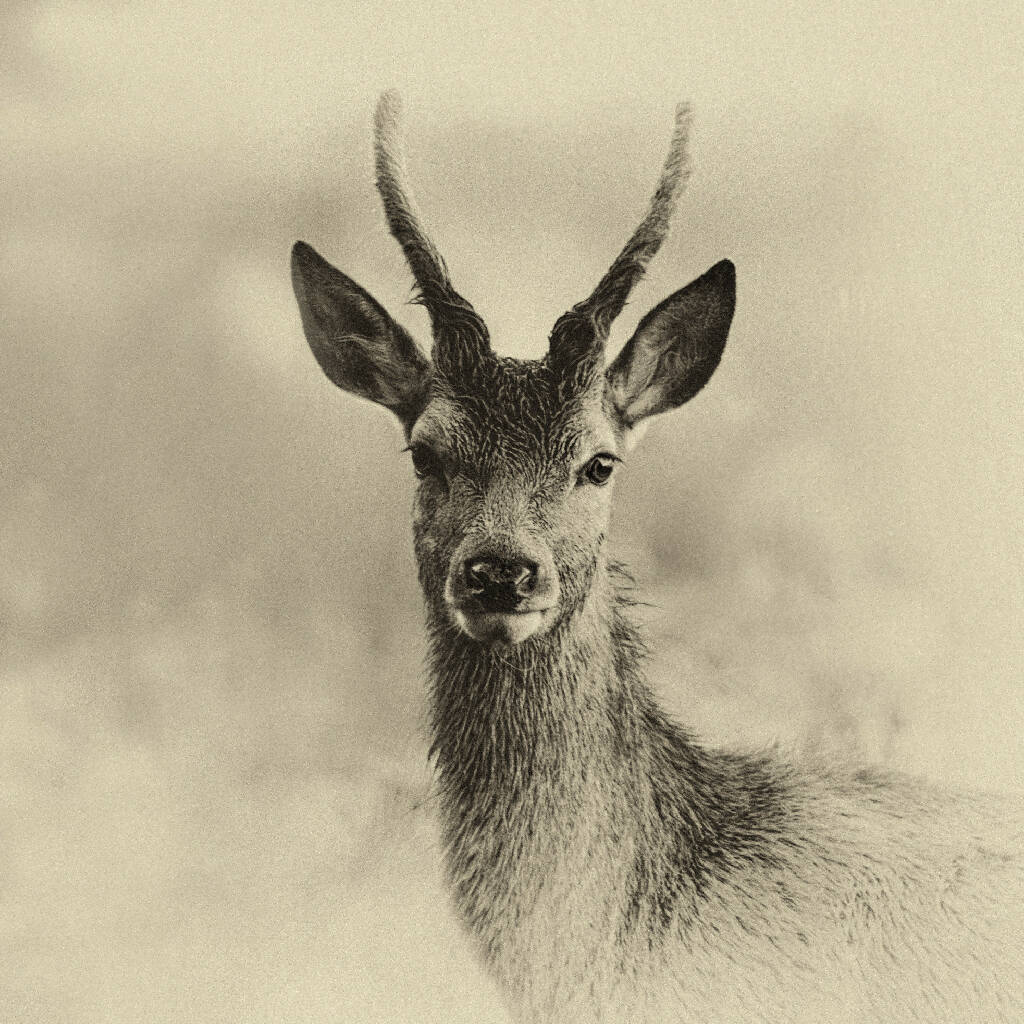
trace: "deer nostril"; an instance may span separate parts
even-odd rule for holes
[[[481,560],[468,560],[465,565],[465,579],[467,587],[472,594],[481,594],[487,589],[488,583],[493,577],[491,570],[491,563]]]
[[[527,596],[533,592],[536,585],[537,577],[536,566],[531,564],[524,564],[519,567],[519,572],[513,581],[513,585],[516,593],[522,596]]]

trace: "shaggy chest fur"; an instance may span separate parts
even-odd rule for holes
[[[485,960],[513,1007],[524,1008],[526,1020],[543,1020],[596,999],[601,1003],[625,966],[620,941],[624,912],[617,895],[628,887],[634,859],[635,829],[615,827],[609,805],[619,801],[604,787],[582,777],[552,785],[529,784],[519,800],[497,811],[489,824],[484,818],[463,818],[448,832],[449,878],[459,908],[480,943]],[[626,815],[623,801],[618,814]]]
[[[633,858],[627,847],[636,833],[635,813],[628,808],[629,765],[617,763],[614,752],[619,743],[612,714],[611,679],[586,676],[576,652],[511,651],[499,658],[458,643],[460,657],[445,657],[434,675],[435,744],[450,878],[459,908],[480,942],[486,959],[510,984],[517,985],[508,964],[561,962],[575,951],[591,947],[599,935],[615,935],[615,906],[602,894],[620,891]],[[566,716],[563,709],[581,703],[592,712],[585,716]]]
[[[574,643],[556,635],[545,648],[519,648],[496,658],[446,632],[434,645],[433,714],[448,876],[458,909],[518,1021],[770,1021],[1015,1020],[1024,992],[1006,987],[1007,976],[1020,977],[1022,873],[1016,844],[1023,839],[1019,822],[998,822],[984,806],[964,807],[950,819],[948,801],[875,773],[830,774],[790,769],[767,758],[707,752],[661,715],[639,677],[636,639],[622,620],[603,616],[604,628],[576,629]],[[992,885],[1000,886],[1005,904],[991,898]]]

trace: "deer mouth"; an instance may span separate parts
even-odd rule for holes
[[[520,608],[505,610],[486,610],[468,605],[452,608],[453,618],[462,631],[475,640],[485,644],[517,644],[540,632],[546,625],[550,608]]]
[[[559,600],[559,586],[550,556],[536,545],[531,546],[521,540],[501,544],[492,539],[487,544],[474,539],[461,546],[453,558],[443,592],[449,616],[464,634],[484,645],[514,645],[547,630],[553,621]]]

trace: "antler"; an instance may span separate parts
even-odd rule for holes
[[[658,184],[645,217],[590,296],[558,319],[551,335],[549,349],[552,359],[564,364],[571,363],[588,354],[600,352],[613,321],[623,308],[630,294],[666,237],[677,199],[690,175],[687,143],[692,114],[689,104],[679,104],[676,109],[674,133]]]
[[[430,317],[435,338],[434,359],[441,363],[463,362],[490,351],[486,327],[471,305],[452,286],[444,260],[422,227],[407,180],[400,125],[401,101],[397,92],[390,90],[381,95],[375,111],[374,124],[376,183],[381,196],[390,231],[402,248],[415,280],[419,300],[425,307]]]

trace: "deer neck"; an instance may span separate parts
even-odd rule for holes
[[[626,615],[627,600],[614,574],[604,570],[579,613],[538,641],[496,650],[484,648],[441,624],[431,630],[433,745],[448,873],[457,903],[492,963],[539,955],[551,935],[560,935],[560,948],[588,949],[586,935],[565,934],[562,920],[593,923],[594,912],[603,916],[597,932],[613,936],[618,919],[605,894],[626,888],[630,867],[646,841],[642,822],[654,782],[643,766],[653,761],[644,746],[659,742],[651,729],[653,702],[640,677],[641,644]],[[588,880],[595,890],[586,895]]]
[[[581,609],[544,636],[524,644],[491,648],[480,645],[446,623],[431,623],[431,652],[433,749],[443,786],[460,799],[517,799],[530,784],[566,782],[570,775],[591,771],[591,757],[627,740],[630,728],[629,714],[638,692],[646,693],[638,670],[642,645],[623,611],[625,602],[612,571],[601,571]]]
[[[767,759],[718,754],[703,748],[663,715],[641,675],[642,644],[628,617],[630,600],[614,566],[603,570],[581,612],[542,640],[496,651],[485,649],[441,625],[432,630],[432,709],[442,831],[446,849],[448,878],[458,907],[496,972],[512,990],[530,984],[571,953],[578,976],[586,977],[592,963],[614,961],[626,948],[655,949],[672,927],[688,927],[696,917],[701,887],[724,877],[725,865],[771,860],[773,839],[789,829],[790,783],[778,775]]]

